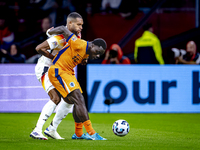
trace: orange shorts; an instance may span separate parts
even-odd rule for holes
[[[75,76],[76,75],[73,75],[65,71],[64,72],[61,68],[55,67],[54,65],[50,67],[48,71],[48,75],[51,82],[55,88],[59,91],[61,95],[65,98],[68,94],[76,89],[79,89],[81,92],[82,94],[82,90]]]

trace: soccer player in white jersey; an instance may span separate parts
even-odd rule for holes
[[[67,44],[65,39],[63,35],[54,35],[48,39],[44,42],[40,44],[36,47],[36,50],[41,52],[41,48],[46,48],[44,49],[50,48],[49,52],[51,52],[49,58],[45,57],[46,55],[47,54],[43,54],[39,59],[37,64],[35,68],[36,77],[41,83],[43,87],[48,94],[50,98],[50,99],[45,105],[43,108],[39,118],[37,122],[36,126],[32,132],[31,131],[30,137],[36,139],[46,140],[49,139],[42,134],[42,129],[44,124],[54,111],[57,105],[60,103],[60,105],[57,110],[56,114],[52,121],[50,125],[44,132],[46,135],[54,139],[64,139],[57,132],[57,128],[63,118],[65,118],[71,109],[73,105],[74,104],[69,104],[62,100],[61,102],[61,97],[59,93],[54,87],[49,80],[48,75],[48,69],[52,64],[52,60],[57,53],[60,49]],[[67,20],[67,26],[69,30],[75,34],[76,34],[80,39],[83,22],[82,16],[75,12],[73,12],[68,15]],[[87,60],[85,59],[83,63],[84,65]],[[48,31],[47,34],[48,36]]]

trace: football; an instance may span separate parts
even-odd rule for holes
[[[113,133],[118,136],[122,137],[128,134],[130,129],[129,123],[125,120],[121,119],[116,121],[115,121],[112,127]]]

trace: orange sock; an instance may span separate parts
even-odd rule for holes
[[[83,123],[79,123],[75,122],[75,134],[79,137],[81,137],[83,133]]]
[[[95,132],[95,130],[93,128],[90,120],[86,120],[88,121],[83,122],[83,124],[86,130],[89,135],[93,135]]]

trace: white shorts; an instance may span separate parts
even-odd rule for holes
[[[48,76],[48,72],[49,66],[44,66],[38,63],[35,68],[35,73],[37,78],[42,85],[44,89],[47,93],[52,89],[55,88],[50,81]]]

